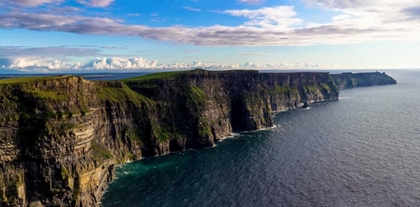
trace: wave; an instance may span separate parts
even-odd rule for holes
[[[224,137],[223,137],[217,141],[220,142],[221,142],[226,139],[230,139],[235,138],[241,135],[238,133],[232,133]]]

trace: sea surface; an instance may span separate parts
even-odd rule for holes
[[[101,201],[103,207],[118,206],[170,207],[185,206],[210,206],[214,207],[233,206],[247,207],[266,206],[332,206],[336,207],[353,206],[420,206],[420,71],[398,72],[387,72],[398,81],[398,85],[367,87],[341,91],[339,100],[330,102],[312,105],[309,109],[298,109],[276,114],[275,121],[276,127],[268,130],[242,133],[235,137],[220,142],[213,148],[172,154],[160,157],[145,159],[117,167],[117,179],[111,183]]]

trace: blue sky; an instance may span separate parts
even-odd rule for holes
[[[126,71],[150,69],[185,69],[197,67],[217,69],[361,69],[420,68],[420,60],[417,56],[420,45],[420,0],[352,0],[202,0],[143,0],[139,1],[127,0],[1,0],[0,5],[0,70],[40,72],[81,71],[96,71],[113,70]]]

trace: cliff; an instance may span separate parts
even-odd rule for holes
[[[391,77],[384,73],[376,72],[372,72],[370,73],[350,73],[332,74],[331,76],[334,80],[337,86],[341,89],[347,89],[357,87],[362,87],[378,85],[390,85],[398,83]]]
[[[328,73],[290,73],[286,74],[262,73],[255,71],[235,71],[213,72],[202,70],[154,74],[120,81],[93,82],[74,76],[9,79],[0,81],[0,206],[96,206],[102,193],[109,181],[113,179],[113,169],[115,164],[187,149],[198,149],[211,146],[219,140],[235,131],[245,131],[273,127],[272,112],[299,107],[305,102],[314,102],[338,99],[338,88]]]

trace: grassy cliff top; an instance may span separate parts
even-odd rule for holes
[[[189,72],[190,71],[171,71],[169,72],[162,72],[145,75],[131,78],[123,79],[120,81],[127,82],[142,81],[151,80],[162,79],[173,78]]]
[[[33,82],[48,80],[55,80],[67,78],[72,77],[74,76],[66,75],[68,76],[44,76],[28,77],[12,78],[4,79],[0,79],[0,85],[3,84],[23,84]]]

